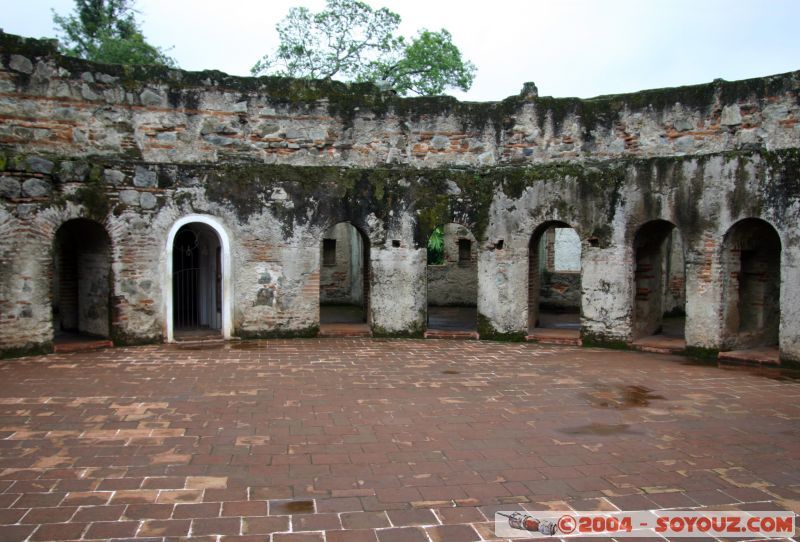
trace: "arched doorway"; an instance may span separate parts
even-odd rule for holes
[[[320,334],[325,335],[369,335],[370,303],[370,243],[366,235],[349,222],[341,222],[328,229],[323,236],[320,258],[321,263],[319,296],[320,304]]]
[[[233,292],[231,276],[231,253],[229,237],[225,230],[215,218],[204,215],[189,215],[178,220],[171,228],[167,238],[164,283],[165,328],[167,341],[178,339],[189,340],[194,338],[215,337],[230,338],[232,330],[232,304]]]
[[[206,224],[188,224],[179,229],[174,240],[172,257],[173,267],[173,311],[175,335],[179,338],[220,335],[222,313],[221,244],[215,232]]]
[[[552,342],[557,343],[580,344],[581,284],[581,241],[576,231],[568,224],[558,221],[551,221],[540,225],[534,230],[529,242],[528,297],[528,320],[529,336],[534,340],[545,343]]]
[[[777,346],[779,338],[780,308],[780,275],[781,243],[779,235],[770,224],[760,219],[748,218],[735,223],[724,236],[721,256],[723,288],[723,308],[724,314],[722,344],[722,350],[736,350]]]
[[[429,238],[427,246],[427,336],[435,337],[444,336],[471,338],[477,335],[477,243],[475,238],[466,226],[454,223],[448,223],[435,227]]]
[[[109,338],[111,313],[110,303],[111,285],[111,245],[109,236],[103,226],[92,220],[79,218],[65,222],[57,231],[54,239],[52,293],[54,343],[74,342],[86,338]]]
[[[673,223],[663,220],[655,220],[643,224],[638,230],[634,239],[634,292],[632,328],[632,336],[634,343],[643,345],[656,341],[666,349],[681,350],[685,349],[685,261],[683,243],[680,235]]]

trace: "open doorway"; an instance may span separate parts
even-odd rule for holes
[[[180,340],[210,337],[217,337],[221,335],[223,298],[222,285],[222,248],[220,240],[214,229],[204,223],[189,223],[182,226],[175,235],[172,250],[172,308],[174,336]]]
[[[432,337],[477,338],[477,241],[468,228],[453,222],[435,227],[428,240],[427,251],[427,329],[426,336]]]
[[[540,225],[532,234],[529,243],[528,304],[528,329],[530,339],[544,343],[569,344],[580,344],[581,284],[581,241],[576,231],[566,223],[553,221]]]
[[[55,344],[77,343],[110,338],[111,250],[110,238],[103,226],[92,220],[80,218],[67,221],[57,231],[54,239],[53,262],[52,298],[54,340]]]
[[[735,223],[724,236],[721,256],[723,288],[723,308],[724,314],[722,344],[722,350],[772,349],[777,350],[779,339],[780,307],[780,276],[781,242],[778,234],[770,224],[760,219],[748,218]]]
[[[663,220],[655,220],[643,224],[638,230],[634,239],[634,299],[632,329],[633,345],[646,349],[676,352],[685,349],[685,260],[683,243],[680,235],[673,223]]]
[[[334,336],[352,336],[369,335],[370,263],[368,238],[357,228],[347,221],[335,225],[328,229],[323,236],[320,259],[321,263],[319,296],[320,308],[320,334]]]

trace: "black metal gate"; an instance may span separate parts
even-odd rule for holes
[[[173,253],[173,300],[174,322],[176,329],[196,328],[200,326],[199,287],[199,260],[200,254],[198,238],[196,233],[188,229],[180,230],[175,239]]]

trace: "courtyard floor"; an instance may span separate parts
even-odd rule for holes
[[[0,540],[130,539],[257,540],[277,542],[461,542],[492,539],[495,510],[538,510],[569,506],[576,510],[630,510],[678,507],[732,507],[747,510],[800,509],[800,382],[789,374],[698,365],[679,357],[634,352],[472,341],[313,339],[237,342],[194,347],[148,346],[10,360],[0,365]]]

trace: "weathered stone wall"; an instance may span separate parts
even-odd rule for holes
[[[369,239],[369,320],[375,335],[419,335],[423,329],[426,300],[425,240],[435,225],[453,221],[475,234],[479,328],[482,338],[520,338],[528,326],[528,245],[535,228],[552,220],[574,227],[581,239],[582,335],[586,344],[621,344],[633,339],[634,237],[644,223],[661,219],[676,225],[686,253],[685,295],[687,345],[700,352],[726,348],[725,233],[740,220],[753,217],[769,223],[780,239],[780,346],[783,359],[800,361],[800,228],[800,133],[799,72],[742,82],[724,82],[584,100],[538,97],[530,85],[518,96],[487,104],[460,103],[450,98],[401,99],[366,85],[230,77],[220,73],[103,66],[58,56],[51,44],[0,34],[0,349],[6,355],[49,348],[54,334],[50,294],[54,232],[70,218],[86,217],[105,227],[111,243],[111,335],[118,344],[159,341],[169,337],[169,236],[180,220],[206,220],[225,240],[230,334],[246,337],[314,334],[319,323],[320,257],[324,232],[338,222],[351,222]]]
[[[542,275],[540,290],[539,304],[542,309],[559,312],[579,312],[581,300],[581,276],[580,272],[553,272],[545,271]]]

